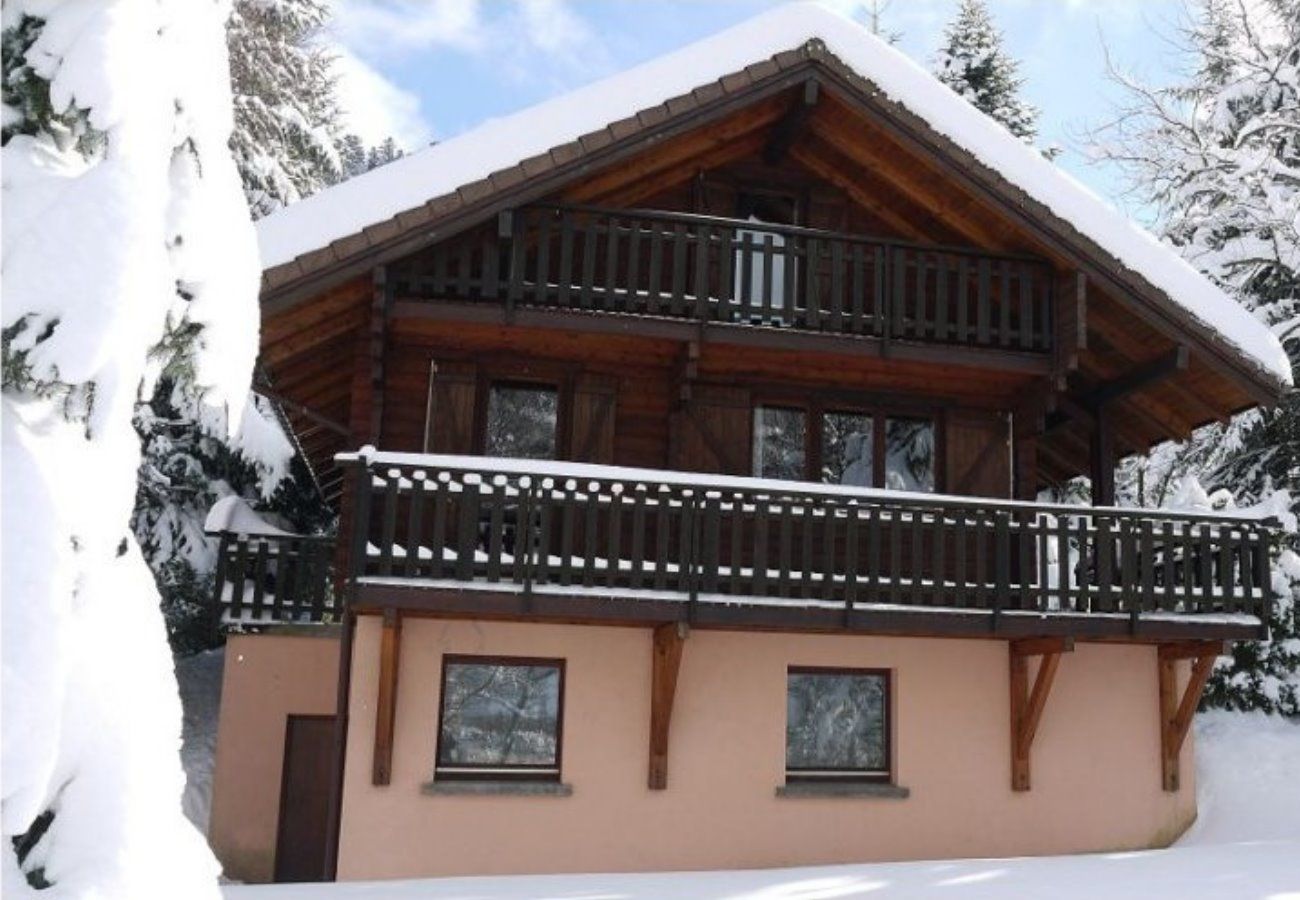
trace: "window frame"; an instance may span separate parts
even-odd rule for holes
[[[572,379],[567,377],[523,374],[490,371],[480,374],[475,394],[475,404],[474,455],[487,456],[490,399],[493,388],[544,390],[554,391],[556,397],[555,452],[554,460],[565,460],[569,452],[569,420],[572,404]]]
[[[759,461],[753,454],[756,438],[757,417],[761,408],[776,408],[801,411],[805,415],[804,481],[822,485],[823,447],[824,417],[828,414],[849,414],[869,417],[872,421],[872,483],[869,489],[885,489],[886,443],[886,423],[888,419],[922,419],[930,421],[934,428],[935,450],[933,494],[941,494],[947,490],[946,408],[919,404],[910,404],[887,400],[877,401],[867,397],[854,398],[808,399],[806,394],[798,397],[778,390],[756,392],[751,405],[749,444],[751,448],[750,474],[756,477],[770,477],[757,473]]]
[[[566,660],[561,658],[467,654],[443,654],[440,675],[437,725],[432,781],[484,782],[493,781],[559,783],[562,779],[566,673]],[[465,665],[535,667],[555,668],[558,673],[558,697],[556,711],[555,756],[553,765],[530,765],[500,766],[484,764],[462,764],[449,771],[442,766],[442,757],[447,679],[449,665]]]
[[[882,677],[884,681],[884,768],[879,772],[855,769],[838,770],[845,774],[838,774],[837,770],[820,767],[816,769],[791,769],[788,764],[789,745],[788,740],[789,730],[788,707],[786,716],[785,735],[786,762],[784,766],[785,784],[894,784],[895,774],[894,727],[894,673],[891,668],[876,668],[788,665],[786,671],[786,701],[788,705],[790,675],[826,675]]]

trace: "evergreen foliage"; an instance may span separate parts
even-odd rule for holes
[[[1187,78],[1171,86],[1155,88],[1115,72],[1130,101],[1094,138],[1098,156],[1124,166],[1134,195],[1158,212],[1163,236],[1190,261],[1274,329],[1295,366],[1300,359],[1300,170],[1300,7],[1289,0],[1199,0],[1178,37],[1190,64]],[[1227,424],[1202,428],[1186,443],[1159,447],[1148,457],[1126,461],[1116,484],[1126,501],[1147,505],[1173,504],[1204,487],[1215,505],[1270,505],[1291,523],[1299,508],[1290,493],[1300,478],[1300,400],[1293,391],[1275,410],[1250,412]],[[1300,638],[1295,601],[1300,592],[1299,538],[1292,527],[1277,550],[1275,587],[1281,603],[1272,625],[1273,641],[1237,647],[1232,662],[1217,669],[1205,702],[1215,706],[1273,711],[1300,717]]]
[[[1019,96],[1024,80],[1019,74],[1019,63],[1004,50],[1002,35],[993,22],[984,0],[960,0],[956,15],[944,31],[944,42],[934,59],[934,73],[941,81],[977,108],[997,121],[1018,137],[1030,143],[1035,139],[1038,110]]]
[[[235,128],[230,141],[252,214],[258,218],[309,195],[340,179],[342,170],[338,152],[340,110],[336,99],[331,55],[313,39],[328,20],[329,7],[325,0],[235,0],[227,31],[235,109]]]

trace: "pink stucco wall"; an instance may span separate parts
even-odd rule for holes
[[[440,875],[762,867],[898,859],[1037,854],[1124,849],[1167,844],[1195,815],[1190,743],[1184,750],[1182,792],[1161,791],[1156,656],[1152,647],[1086,644],[1064,657],[1034,745],[1032,792],[1015,794],[1009,787],[1009,703],[1007,643],[1000,641],[695,631],[685,644],[672,723],[668,789],[650,792],[646,786],[652,638],[649,629],[408,619],[403,625],[392,784],[375,788],[370,781],[377,685],[379,629],[375,617],[364,617],[356,646],[339,875],[346,879]],[[561,657],[567,660],[562,779],[574,788],[570,797],[429,796],[420,791],[431,775],[435,749],[440,661],[443,653]],[[783,780],[786,668],[794,664],[894,669],[896,781],[912,790],[908,799],[790,799],[773,795]]]
[[[228,878],[249,882],[267,882],[273,877],[287,715],[292,714],[334,714],[337,697],[338,640],[336,632],[318,628],[307,634],[268,633],[252,635],[231,635],[227,640],[213,780],[209,841]]]

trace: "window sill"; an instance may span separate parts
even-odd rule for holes
[[[435,780],[421,785],[421,792],[426,795],[467,796],[553,796],[564,797],[571,796],[573,792],[572,785],[564,782],[500,780]]]
[[[910,788],[887,783],[863,782],[790,782],[776,787],[775,793],[778,798],[858,798],[905,799],[910,796]]]

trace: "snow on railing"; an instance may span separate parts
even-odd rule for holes
[[[354,535],[350,576],[361,579],[420,579],[528,590],[551,588],[668,594],[690,600],[702,595],[843,605],[847,609],[871,604],[993,611],[1145,616],[1189,615],[1266,618],[1271,600],[1268,548],[1273,520],[1215,513],[1067,506],[569,463],[374,452],[370,448],[338,459],[364,468],[369,476],[357,481],[358,522],[369,523]]]

